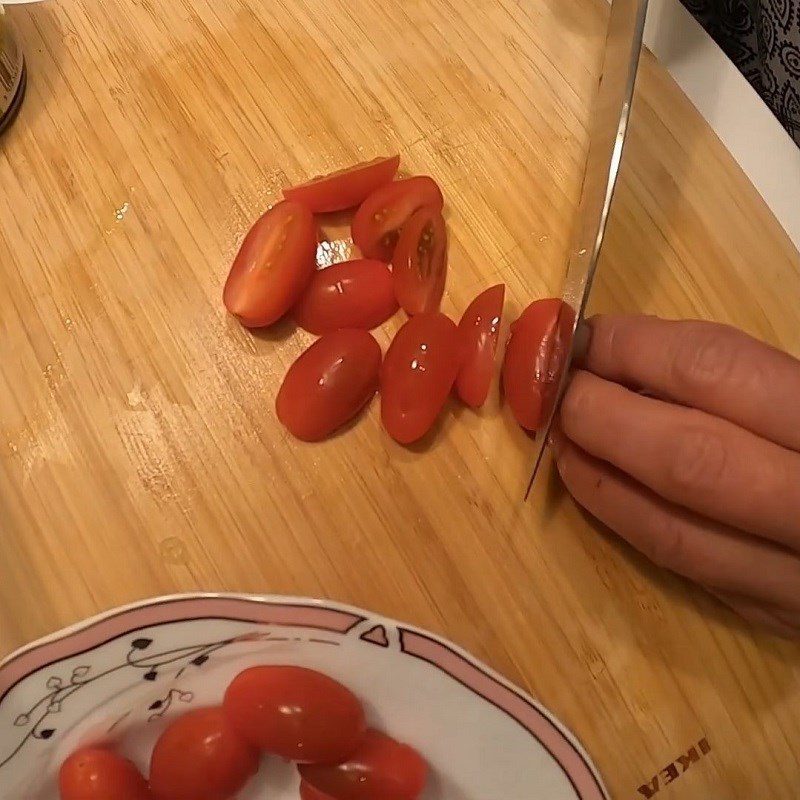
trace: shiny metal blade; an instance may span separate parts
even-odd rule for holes
[[[567,355],[557,371],[549,366],[543,373],[558,382],[557,390],[551,394],[543,433],[537,437],[537,451],[532,475],[525,495],[526,500],[540,468],[558,406],[564,391],[573,355],[574,333],[584,314],[604,236],[624,148],[641,50],[648,0],[612,0],[601,78],[592,114],[588,155],[563,292],[563,302],[554,332],[567,328],[564,346],[552,348],[554,357],[566,351]],[[573,317],[572,324],[564,326],[562,315],[569,311]]]

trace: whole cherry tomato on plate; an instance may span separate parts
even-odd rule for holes
[[[435,181],[427,176],[418,176],[389,183],[372,193],[361,205],[353,217],[352,232],[354,242],[360,249],[364,257],[377,259],[387,263],[391,262],[401,228],[414,213],[424,206],[434,206],[439,212],[443,207],[444,201],[441,191]]]
[[[223,297],[226,308],[246,327],[262,327],[272,324],[285,314],[298,299],[314,273],[318,233],[313,216],[307,208],[295,202],[285,201],[272,207],[258,220],[247,234],[235,259],[225,285]]]
[[[344,762],[335,766],[315,765],[301,765],[299,770],[303,780],[312,787],[337,800],[417,800],[426,784],[428,768],[424,759],[410,746],[400,743],[383,733],[370,729],[356,751]]]
[[[381,412],[384,429],[398,442],[408,444],[418,440],[431,428],[447,400],[459,369],[461,352],[457,327],[449,318],[439,312],[419,314],[410,318],[397,333],[385,357],[380,376]]]
[[[373,192],[383,185],[391,181],[399,168],[400,155],[382,157],[322,176],[303,184],[283,190],[285,198],[302,204],[315,213],[331,212],[351,208],[360,204]]]
[[[360,702],[346,687],[324,674],[303,667],[269,665],[247,669],[234,679],[225,693],[224,709],[234,727],[253,745],[267,752],[298,762],[331,764],[345,760],[359,745],[366,731],[364,712]]]
[[[302,440],[310,442],[324,439],[355,416],[372,398],[378,387],[382,350],[368,331],[349,329],[342,329],[324,335],[313,344],[292,364],[283,381],[276,399],[276,410],[279,419],[293,435]]]
[[[445,286],[447,269],[447,231],[440,209],[434,206],[425,206],[414,213],[405,224],[400,234],[392,261],[392,271],[395,294],[400,305],[410,315],[426,312],[438,311]]]
[[[543,299],[530,304],[511,326],[511,336],[507,344],[504,360],[502,377],[505,396],[519,425],[527,430],[536,431],[546,420],[550,404],[554,401],[574,316],[572,310],[559,299]]]
[[[246,742],[236,731],[220,707],[195,709],[175,719],[164,731],[157,741],[151,757],[150,772],[150,784],[156,800],[231,800],[257,771],[259,766],[259,755],[256,749]]]
[[[293,314],[299,325],[308,331],[317,335],[343,328],[372,329],[389,319],[397,310],[398,306],[393,287],[392,274],[385,263],[376,260],[360,259],[335,264],[325,269],[316,272],[294,309]]]
[[[59,772],[59,787],[61,800],[153,800],[145,779],[132,762],[107,749],[96,747],[80,749],[67,758],[62,765]]]
[[[461,401],[474,408],[479,408],[486,400],[494,373],[494,364],[505,293],[505,285],[499,284],[488,289],[475,298],[464,313],[458,327],[463,350],[463,361],[456,380],[456,391]]]

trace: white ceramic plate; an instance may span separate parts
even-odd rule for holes
[[[429,633],[350,607],[307,599],[221,595],[195,595],[160,598],[112,611],[30,645],[0,663],[0,796],[5,800],[58,800],[55,780],[60,762],[78,746],[99,741],[119,742],[119,749],[145,769],[151,746],[167,720],[189,708],[219,703],[228,682],[242,669],[260,663],[302,665],[320,670],[344,683],[363,700],[371,724],[416,747],[431,763],[431,777],[423,800],[608,800],[596,771],[578,742],[554,717],[519,690],[459,648]],[[239,800],[298,800],[297,775],[293,767],[270,759]]]

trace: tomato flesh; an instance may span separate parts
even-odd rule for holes
[[[279,319],[295,304],[314,273],[318,233],[313,216],[306,207],[294,202],[285,201],[272,207],[255,223],[246,236],[232,266],[224,288],[223,298],[226,309],[246,327],[261,327],[270,325]]]
[[[380,732],[370,729],[356,751],[344,762],[335,766],[313,765],[300,766],[299,770],[303,780],[312,787],[338,800],[417,800],[425,787],[428,769],[426,762],[414,749]]]
[[[358,414],[374,395],[378,387],[382,351],[374,338],[366,330],[342,329],[324,335],[306,350],[292,365],[286,375],[276,398],[276,409],[279,420],[296,438],[309,442],[319,441],[326,438]]]
[[[382,157],[322,176],[300,185],[283,190],[285,198],[302,204],[315,213],[324,213],[344,210],[359,205],[373,192],[393,179],[399,167],[401,156],[395,155],[390,157]]]
[[[410,318],[397,333],[386,355],[381,371],[380,382],[382,423],[389,435],[400,443],[409,444],[421,438],[433,425],[444,405],[455,381],[460,362],[460,351],[458,331],[454,323],[443,313],[420,313]]]
[[[395,294],[401,307],[410,315],[426,312],[438,311],[445,285],[447,268],[447,231],[441,212],[436,207],[426,206],[414,213],[407,221],[400,234],[393,258],[393,278]]]
[[[190,712],[174,720],[158,739],[151,756],[150,773],[151,787],[156,800],[231,800],[258,770],[259,762],[258,752],[237,733],[220,708],[202,708]]]
[[[470,407],[479,408],[486,402],[494,373],[494,365],[505,293],[505,285],[499,284],[481,293],[473,300],[464,313],[458,326],[463,353],[462,364],[456,380],[456,391],[460,399]]]
[[[360,702],[346,687],[324,674],[297,666],[270,666],[253,667],[237,675],[225,692],[224,707],[230,721],[246,740],[260,749],[287,759],[305,763],[337,763],[348,757],[360,744],[366,729],[364,713]]]
[[[145,779],[132,762],[104,748],[84,748],[74,753],[64,761],[59,772],[59,788],[61,800],[140,800],[153,800]]]
[[[370,259],[361,259],[335,264],[325,269],[317,271],[293,311],[294,318],[305,330],[318,335],[344,328],[373,329],[389,319],[397,310],[398,306],[394,292],[391,272],[383,262]]]
[[[380,188],[367,197],[355,214],[352,223],[352,234],[354,242],[360,249],[363,256],[391,263],[401,228],[416,211],[425,206],[432,206],[441,212],[444,202],[442,193],[435,181],[427,176],[418,176],[392,182]]]
[[[574,318],[573,310],[559,299],[546,299],[532,302],[511,326],[511,335],[506,348],[502,375],[505,397],[519,425],[529,431],[537,431],[546,420],[555,397]]]
[[[336,800],[338,799],[331,796],[318,790],[310,784],[303,780],[301,780],[299,790],[300,800]]]

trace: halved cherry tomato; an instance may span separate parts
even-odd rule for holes
[[[267,211],[254,225],[246,236],[233,264],[225,285],[223,299],[226,307],[245,327],[262,327],[272,324],[285,314],[298,299],[314,273],[317,242],[317,228],[312,214],[306,207],[294,202],[284,201]]]
[[[424,206],[432,206],[441,211],[444,202],[441,190],[432,178],[425,176],[418,176],[389,183],[375,191],[364,201],[355,214],[352,223],[352,233],[354,242],[361,250],[363,257],[379,259],[387,263],[391,263],[400,230],[412,214]]]
[[[132,762],[106,749],[96,747],[80,749],[65,760],[59,771],[59,787],[61,800],[143,800],[151,800],[152,796],[145,779]]]
[[[372,398],[378,387],[382,351],[374,338],[366,330],[342,329],[324,335],[306,350],[291,366],[284,379],[276,399],[276,410],[279,419],[293,435],[304,441],[312,442],[324,439],[355,416]]]
[[[292,312],[299,325],[308,331],[317,335],[343,328],[372,329],[389,319],[397,310],[398,306],[394,292],[391,273],[385,263],[371,259],[361,259],[335,264],[325,269],[317,271]]]
[[[395,294],[399,303],[409,315],[425,312],[438,311],[445,285],[447,269],[447,231],[441,212],[436,207],[426,206],[414,213],[402,228],[394,254],[392,270]]]
[[[460,364],[460,352],[458,331],[454,323],[442,313],[421,313],[409,319],[397,333],[386,355],[381,371],[380,385],[382,422],[389,435],[400,443],[409,444],[419,439],[431,428],[442,409],[454,383]]]
[[[347,758],[359,745],[365,733],[366,725],[363,709],[358,699],[344,686],[322,673],[296,666],[258,666],[246,670],[233,679],[225,694],[224,709],[232,724],[249,742],[267,752],[298,762],[333,764]]]
[[[150,784],[156,800],[231,800],[258,770],[259,753],[237,733],[220,707],[195,709],[175,719],[160,736],[153,750],[150,767]]]
[[[319,177],[301,185],[283,190],[285,198],[302,204],[315,213],[331,212],[351,208],[361,204],[372,192],[391,181],[399,167],[400,156],[382,157]]]
[[[463,352],[463,361],[456,380],[456,390],[459,397],[464,403],[474,408],[479,408],[486,401],[494,372],[494,363],[505,293],[505,285],[499,284],[488,289],[476,297],[465,311],[458,326]]]
[[[520,427],[535,432],[545,421],[549,412],[550,404],[554,401],[574,316],[572,310],[559,299],[545,299],[531,303],[511,326],[511,335],[506,348],[503,369],[503,384],[505,396]]]
[[[299,790],[300,800],[337,800],[337,799],[316,789],[310,784],[305,781],[301,780]]]
[[[425,787],[428,769],[426,762],[414,749],[378,731],[369,730],[358,749],[344,762],[336,766],[310,765],[299,766],[299,770],[303,780],[314,788],[339,800],[417,800]]]

